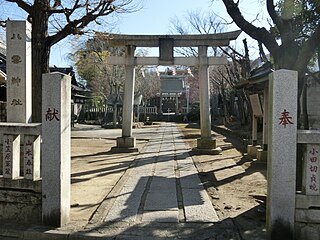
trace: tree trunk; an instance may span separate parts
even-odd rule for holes
[[[36,0],[34,4],[32,19],[32,82],[32,122],[41,122],[42,118],[41,114],[42,112],[42,74],[49,72],[49,65],[50,45],[46,41],[48,34],[48,15],[49,1]]]

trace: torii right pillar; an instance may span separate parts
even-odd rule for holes
[[[216,139],[211,136],[211,126],[210,109],[209,86],[209,79],[207,50],[207,46],[198,46],[199,70],[199,80],[200,102],[200,116],[201,138],[197,140],[197,147],[193,149],[194,152],[200,154],[218,154],[222,152],[221,148],[217,148],[216,143]]]

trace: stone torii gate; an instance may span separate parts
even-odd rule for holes
[[[132,136],[133,114],[134,88],[135,82],[135,65],[159,65],[168,66],[172,65],[195,66],[199,67],[200,110],[201,138],[197,140],[197,147],[194,151],[215,154],[219,153],[221,149],[216,148],[216,139],[212,138],[211,133],[210,107],[209,90],[209,78],[208,67],[211,65],[223,65],[227,64],[227,59],[222,57],[207,57],[207,47],[228,46],[231,40],[235,40],[242,31],[238,30],[236,31],[216,34],[196,35],[127,35],[103,33],[97,33],[97,37],[106,42],[107,46],[112,47],[126,47],[126,53],[124,57],[116,56],[110,56],[107,62],[111,65],[125,65],[125,80],[124,98],[122,122],[122,136],[117,139],[117,146],[112,149],[116,151],[139,151],[136,147],[136,139]],[[198,57],[174,57],[174,47],[198,47]],[[136,47],[159,47],[159,57],[135,57],[135,51]]]

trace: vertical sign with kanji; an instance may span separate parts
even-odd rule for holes
[[[31,122],[32,103],[31,102],[32,97],[31,58],[31,25],[25,21],[12,21],[8,20],[7,23],[7,90],[7,122],[15,122],[26,123]]]
[[[320,145],[318,144],[307,144],[307,148],[305,154],[304,153],[305,169],[305,191],[306,195],[320,195]]]
[[[60,73],[43,74],[42,117],[42,193],[44,197],[42,203],[43,224],[48,224],[54,226],[60,226],[67,223],[69,219],[70,207],[70,183],[71,161],[70,153],[71,125],[71,77]]]
[[[24,177],[25,179],[34,180],[40,178],[40,137],[38,136],[29,135],[25,135],[24,138]]]
[[[281,239],[281,234],[285,234],[290,239],[294,239],[295,210],[296,186],[296,156],[297,134],[297,112],[298,90],[298,75],[296,71],[286,70],[283,69],[272,72],[269,76],[269,98],[268,114],[269,118],[268,135],[268,177],[267,214],[267,227],[268,239]],[[282,229],[281,233],[275,229]]]
[[[20,176],[20,136],[18,135],[10,135],[4,134],[3,137],[3,174],[4,178],[14,179]]]

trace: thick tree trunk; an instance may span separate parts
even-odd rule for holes
[[[41,122],[42,104],[42,74],[49,72],[49,65],[50,45],[46,41],[48,34],[48,14],[47,10],[49,7],[49,1],[36,0],[34,4],[32,19],[32,76],[32,96],[32,122]]]

